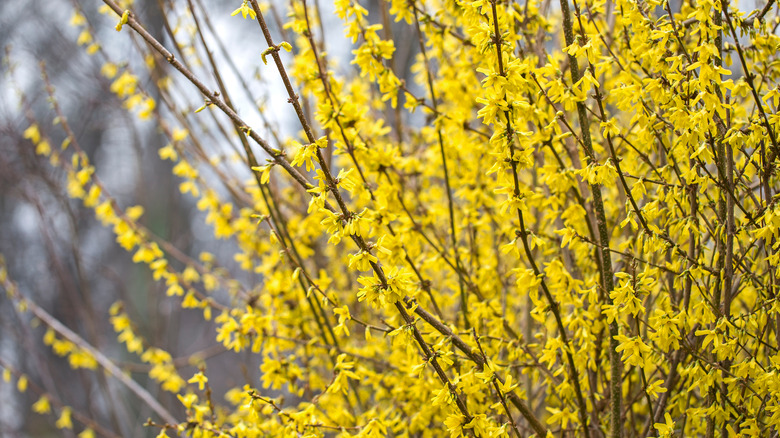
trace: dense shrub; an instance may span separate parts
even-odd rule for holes
[[[103,0],[122,37],[135,40],[138,54],[116,53],[101,46],[94,29],[109,22],[77,9],[71,22],[81,33],[77,42],[102,63],[115,103],[155,127],[168,140],[159,146],[159,158],[170,161],[180,192],[193,197],[216,238],[234,243],[231,257],[223,251],[189,254],[150,230],[142,205],[123,205],[102,180],[57,103],[61,96],[48,86],[52,110],[47,120],[28,112],[24,146],[62,172],[62,188],[115,233],[117,243],[148,269],[183,309],[217,325],[213,336],[238,362],[261,357],[261,379],[216,392],[211,387],[226,376],[200,362],[200,370],[183,372],[163,346],[144,339],[120,301],[106,310],[120,341],[162,390],[175,394],[182,406],[163,405],[105,354],[59,322],[3,272],[2,281],[20,312],[29,312],[47,328],[43,340],[74,367],[108,372],[151,409],[153,433],[202,437],[315,436],[407,437],[474,436],[777,436],[780,419],[780,348],[778,157],[778,20],[771,1],[762,9],[746,13],[727,1],[619,1],[392,0],[368,9],[356,0],[335,0],[333,7],[347,40],[323,27],[327,7],[303,0],[263,5],[251,0],[233,5],[235,22],[256,21],[241,45],[222,47],[208,19],[231,11],[182,1],[165,4],[166,17],[177,24],[164,39],[146,32],[130,1]],[[275,76],[277,98],[259,108],[261,117],[286,112],[295,117],[297,134],[287,140],[261,118],[237,112],[234,94],[252,92],[250,73],[227,61],[227,55],[248,58],[264,77]],[[41,392],[32,410],[58,415],[57,427],[70,428],[78,409]],[[115,435],[102,419],[79,415],[77,429]],[[394,54],[409,40],[416,45],[409,75]],[[23,391],[29,376],[5,363],[7,381],[13,373]],[[348,65],[330,53],[352,43]],[[65,133],[62,148],[50,138]]]

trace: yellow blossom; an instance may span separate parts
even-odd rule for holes
[[[249,4],[247,0],[242,1],[242,5],[231,13],[231,17],[241,13],[244,19],[248,18],[247,17],[248,14],[251,19],[256,19],[256,13]]]

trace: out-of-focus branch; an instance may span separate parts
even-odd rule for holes
[[[47,326],[69,341],[90,354],[103,369],[122,383],[162,419],[170,424],[177,424],[176,418],[158,402],[149,392],[128,376],[108,358],[82,338],[34,302],[25,298],[20,295],[16,286],[9,278],[3,278],[3,286],[12,298],[28,309]]]

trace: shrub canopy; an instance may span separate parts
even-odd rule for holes
[[[43,340],[75,368],[104,369],[151,409],[154,433],[203,437],[426,437],[775,436],[780,422],[780,349],[778,157],[780,46],[774,0],[756,11],[741,11],[730,1],[583,0],[541,1],[390,0],[373,3],[337,0],[331,5],[303,0],[266,4],[234,0],[233,22],[254,22],[242,45],[225,47],[210,21],[231,11],[191,1],[164,4],[169,35],[152,36],[130,1],[105,0],[103,10],[122,37],[136,42],[135,55],[104,49],[96,31],[110,21],[76,7],[71,24],[81,33],[76,42],[101,62],[115,104],[154,126],[166,140],[156,147],[160,159],[170,161],[180,192],[193,199],[215,239],[229,241],[231,249],[193,254],[153,232],[142,208],[113,196],[92,160],[57,104],[60,94],[47,87],[53,110],[44,117],[30,112],[19,153],[31,148],[61,173],[63,191],[93,212],[137,264],[144,264],[186,315],[196,312],[217,330],[209,335],[238,361],[260,358],[261,379],[238,384],[211,368],[182,368],[162,344],[147,340],[119,301],[106,310],[118,339],[160,390],[177,395],[176,403],[162,404],[98,348],[60,323],[2,271],[2,282],[21,312],[30,312],[47,327]],[[256,80],[231,58],[244,56],[276,90],[257,113],[236,108],[236,94],[252,96]],[[57,427],[71,429],[77,408],[60,399],[56,403]],[[267,116],[288,112],[296,124],[292,138],[284,138]],[[79,416],[76,428],[116,435],[101,417]],[[42,391],[32,410],[49,414],[54,396]],[[324,27],[330,13],[339,18],[344,34]],[[25,371],[2,364],[24,389]],[[347,64],[330,50],[352,44]],[[407,71],[398,51],[413,57]],[[65,135],[61,148],[50,138]]]

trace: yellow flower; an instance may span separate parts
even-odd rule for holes
[[[83,25],[86,24],[86,20],[84,16],[78,12],[74,12],[71,17],[70,22],[69,24],[74,27],[78,27]]]
[[[110,90],[117,95],[122,98],[135,94],[136,89],[137,85],[137,78],[129,72],[125,71],[110,85]]]
[[[20,376],[17,382],[17,387],[18,391],[24,393],[26,390],[28,386],[28,379],[25,375],[21,375],[23,376]]]
[[[144,208],[140,205],[135,205],[137,206],[132,206],[127,208],[125,211],[126,216],[133,221],[137,221],[144,212]]]
[[[63,408],[59,418],[54,425],[59,429],[72,429],[73,426],[71,418],[71,409],[68,407]]]
[[[40,141],[40,133],[37,124],[32,124],[23,132],[23,137],[30,140],[36,144]]]
[[[629,365],[641,367],[645,367],[647,360],[646,356],[652,349],[644,343],[640,336],[630,338],[624,335],[618,335],[613,337],[621,344],[614,350],[619,353],[622,352],[622,358],[623,362]]]
[[[197,383],[198,385],[199,390],[203,390],[204,388],[205,383],[207,383],[208,379],[202,372],[197,372],[192,378],[187,381],[189,383]]]
[[[101,188],[97,185],[92,185],[87,195],[84,199],[84,205],[91,208],[97,206],[98,204],[101,193]]]
[[[94,432],[91,428],[86,428],[88,429],[84,429],[81,433],[78,434],[78,438],[93,438],[95,437],[95,433]]]
[[[349,267],[356,269],[360,271],[367,271],[371,270],[371,263],[375,263],[378,261],[377,257],[365,251],[361,251],[356,254],[349,256]]]
[[[115,28],[118,32],[122,30],[124,23],[125,25],[128,21],[130,11],[129,10],[125,10],[122,15],[119,22],[118,23]]]
[[[50,403],[48,396],[44,395],[39,398],[32,406],[33,411],[39,414],[47,414],[51,412],[51,408]]]
[[[172,139],[174,142],[178,142],[182,141],[187,138],[189,134],[188,130],[176,127],[173,131],[172,134]]]
[[[463,417],[459,414],[452,414],[445,419],[444,423],[450,433],[450,438],[454,438],[462,436],[463,432]],[[450,394],[446,389],[442,391],[447,391],[445,395],[449,397]]]
[[[360,432],[357,437],[374,438],[382,438],[386,436],[387,428],[382,421],[376,419],[372,419]]]
[[[93,38],[91,34],[88,30],[84,29],[79,35],[77,39],[77,43],[79,46],[88,44],[92,42]]]
[[[657,430],[659,434],[659,438],[671,437],[674,436],[674,429],[675,423],[668,412],[664,414],[665,422],[663,423],[655,423],[654,426],[656,430]]]
[[[294,145],[297,149],[294,157],[290,164],[297,167],[304,164],[307,172],[315,168],[314,162],[317,158],[318,143],[314,143],[305,145],[295,142]]]
[[[175,149],[172,144],[169,144],[158,150],[158,154],[161,160],[168,160],[175,161],[178,159],[178,155]]]
[[[115,77],[118,72],[118,68],[116,64],[110,62],[106,62],[101,68],[101,74],[105,77],[109,79],[111,79]]]
[[[186,409],[190,409],[192,406],[197,400],[197,395],[193,394],[188,394],[183,396],[177,393],[177,397],[184,406]]]
[[[242,14],[243,18],[247,18],[248,14],[252,20],[256,18],[256,13],[249,4],[248,0],[244,0],[241,6],[232,12],[230,16],[234,16],[240,13]]]

